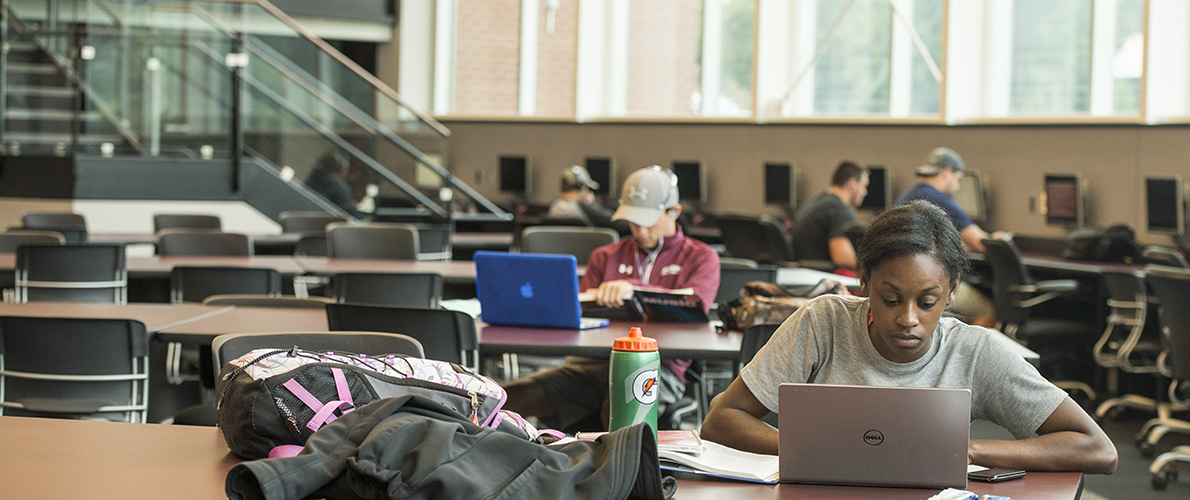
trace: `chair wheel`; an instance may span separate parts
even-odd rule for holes
[[[1155,445],[1147,441],[1143,441],[1138,447],[1141,455],[1145,458],[1151,458],[1155,456]]]
[[[1169,478],[1161,473],[1156,474],[1152,474],[1151,479],[1151,487],[1156,490],[1165,490],[1169,482]]]

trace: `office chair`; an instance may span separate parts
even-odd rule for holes
[[[282,295],[243,294],[220,294],[209,296],[201,301],[203,305],[222,306],[267,307],[314,309],[325,309],[325,305],[335,301],[326,297],[301,297]]]
[[[319,211],[284,211],[279,214],[278,221],[281,227],[283,233],[325,233],[327,224],[348,222],[347,217]]]
[[[0,234],[0,253],[14,253],[17,247],[24,245],[62,245],[66,242],[63,235],[57,231],[45,230],[21,229],[11,229]]]
[[[47,212],[32,212],[22,214],[22,229],[35,229],[56,231],[62,234],[66,243],[83,243],[87,241],[87,225],[85,219],[82,215],[71,213]]]
[[[20,303],[37,301],[127,303],[127,275],[123,245],[26,245],[18,247],[16,252],[14,301]]]
[[[444,285],[441,275],[432,273],[399,274],[379,273],[339,273],[330,279],[328,295],[334,302],[407,307],[436,308],[442,299]]]
[[[279,296],[281,292],[281,277],[279,271],[269,268],[219,267],[205,267],[175,266],[171,272],[171,302],[176,304],[187,302],[202,302],[210,296],[224,294],[254,294],[272,296]]]
[[[145,423],[148,404],[148,336],[144,324],[137,320],[0,317],[0,415],[106,419]]]
[[[793,255],[792,247],[779,220],[768,215],[739,213],[724,213],[716,216],[716,221],[722,234],[722,239],[726,247],[728,256],[753,260],[761,264],[783,265],[790,266],[795,259]]]
[[[453,249],[451,237],[454,232],[451,225],[437,224],[416,224],[419,243],[417,260],[430,260],[447,261],[452,260]]]
[[[164,230],[175,229],[206,230],[221,231],[221,220],[219,216],[213,215],[181,214],[155,214],[153,218],[154,233],[158,233]]]
[[[294,256],[299,257],[326,257],[328,253],[327,237],[325,233],[306,232],[301,234],[295,246]]]
[[[1160,339],[1154,338],[1157,328],[1145,328],[1152,325],[1147,322],[1148,308],[1148,295],[1146,291],[1144,278],[1136,274],[1117,272],[1104,272],[1101,279],[1110,295],[1106,302],[1110,309],[1106,328],[1093,350],[1096,362],[1107,370],[1122,370],[1128,373],[1141,374],[1156,374],[1158,370],[1157,359],[1162,350]],[[1160,404],[1154,399],[1137,394],[1125,394],[1105,401],[1099,405],[1095,412],[1095,418],[1101,421],[1110,413],[1125,407],[1149,411],[1158,411]],[[1110,377],[1114,380],[1116,373],[1111,373]]]
[[[332,331],[367,331],[403,333],[418,340],[425,350],[425,358],[457,363],[474,369],[478,364],[478,344],[474,318],[461,312],[439,309],[430,309],[344,304],[327,304],[328,327]]]
[[[1190,270],[1158,266],[1146,266],[1146,280],[1160,301],[1159,318],[1167,348],[1167,355],[1161,357],[1162,372],[1173,380],[1168,389],[1170,404],[1183,408],[1190,404],[1190,306]],[[1162,489],[1177,476],[1176,464],[1190,462],[1190,446],[1180,446],[1157,457],[1150,466],[1153,488]],[[1167,415],[1148,421],[1141,430],[1148,434],[1141,446],[1142,453],[1151,455],[1153,448],[1165,434],[1171,432],[1190,433],[1190,422],[1172,418]]]
[[[1171,267],[1186,269],[1190,268],[1190,265],[1183,254],[1174,249],[1158,246],[1147,246],[1143,248],[1141,255],[1145,263]]]
[[[574,255],[579,265],[586,265],[593,250],[605,245],[617,242],[620,236],[615,230],[608,228],[557,226],[535,226],[524,229],[521,240],[521,251],[527,253],[562,254]]]
[[[1061,360],[1077,365],[1085,355],[1089,359],[1091,340],[1099,338],[1099,331],[1095,325],[1068,319],[1030,317],[1030,308],[1078,289],[1076,280],[1051,280],[1035,282],[1031,279],[1022,262],[1018,249],[1009,241],[997,239],[984,239],[985,255],[992,269],[993,299],[999,319],[1001,331],[1014,340],[1038,352],[1041,357],[1042,374],[1058,387],[1068,390],[1080,390],[1092,400],[1096,398],[1095,391],[1086,383],[1074,381],[1054,381],[1062,372]],[[1071,346],[1088,346],[1086,353],[1079,349],[1072,354],[1069,350]]]
[[[180,256],[252,256],[252,247],[249,238],[245,235],[241,234],[210,231],[197,231],[181,229],[170,229],[162,231],[158,234],[157,255],[165,257]]]
[[[753,359],[760,349],[764,347],[781,324],[759,324],[749,327],[744,330],[742,338],[737,371],[747,365]],[[761,420],[776,428],[778,426],[778,421],[777,414],[771,412]]]
[[[334,223],[327,226],[327,237],[328,257],[334,258],[416,260],[420,251],[420,242],[417,228],[411,224],[401,223],[374,223],[359,225],[353,225],[346,223]]]

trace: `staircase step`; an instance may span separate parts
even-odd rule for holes
[[[32,40],[15,40],[10,38],[8,44],[10,52],[36,52],[41,50]]]
[[[59,73],[58,67],[50,63],[8,63],[7,68],[9,75],[16,74],[43,75],[54,75]]]
[[[77,114],[69,110],[51,109],[17,108],[10,108],[6,109],[5,118],[9,120],[67,121],[73,120]],[[97,111],[85,111],[78,114],[79,119],[90,121],[99,120],[103,118],[102,114]]]
[[[6,88],[9,95],[20,95],[44,97],[73,97],[76,91],[72,88],[68,87],[53,87],[37,86],[11,85]]]
[[[17,142],[24,144],[47,144],[51,145],[59,143],[71,144],[72,138],[70,133],[40,133],[18,132],[8,132],[4,134],[4,140],[6,143]],[[84,134],[79,136],[79,143],[93,145],[109,142],[120,144],[124,142],[123,136],[116,134]]]

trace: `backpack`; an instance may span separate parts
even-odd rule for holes
[[[797,290],[796,296],[775,284],[757,281],[747,283],[739,292],[739,298],[730,301],[720,307],[718,314],[725,330],[742,331],[751,326],[762,324],[777,324],[781,323],[812,298],[825,294],[851,295],[849,291],[838,281],[824,279],[809,289]]]
[[[1139,262],[1140,249],[1137,243],[1134,231],[1126,225],[1117,225],[1102,229],[1084,228],[1071,231],[1066,237],[1063,258],[1073,260],[1128,263]]]
[[[320,427],[355,409],[382,399],[416,394],[437,402],[479,425],[515,435],[531,441],[543,442],[543,438],[561,438],[557,431],[539,431],[514,412],[501,409],[506,401],[506,392],[497,382],[458,364],[397,355],[371,356],[345,353],[304,351],[295,346],[290,349],[256,349],[225,365],[216,383],[218,420],[228,446],[237,455],[250,459],[294,455]]]

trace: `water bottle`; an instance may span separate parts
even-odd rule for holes
[[[650,426],[656,439],[657,425],[657,409],[656,404],[660,390],[658,377],[660,366],[660,359],[655,339],[643,337],[640,327],[632,327],[628,337],[622,337],[615,340],[610,360],[610,393],[610,430],[612,431],[646,421]]]

